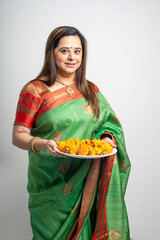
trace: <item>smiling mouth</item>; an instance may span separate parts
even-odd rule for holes
[[[74,68],[76,64],[74,63],[75,64],[71,63],[65,63],[68,68]]]

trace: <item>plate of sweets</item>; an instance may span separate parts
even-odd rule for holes
[[[99,140],[101,139],[96,139],[94,138],[93,140],[85,139],[79,140],[81,139],[75,138],[77,139],[69,138],[66,140],[57,142],[57,147],[56,151],[66,156],[70,157],[88,159],[101,158],[113,155],[117,152],[117,149],[112,147],[110,144],[104,141]]]

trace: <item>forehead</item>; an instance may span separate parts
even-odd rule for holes
[[[78,35],[74,35],[76,36],[68,36],[61,38],[59,42],[58,47],[81,47],[82,49],[81,41]]]

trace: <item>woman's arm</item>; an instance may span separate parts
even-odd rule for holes
[[[13,129],[12,140],[12,144],[18,147],[19,148],[26,150],[30,150],[29,145],[31,144],[29,144],[33,137],[30,135],[31,131],[30,129],[24,126],[20,125],[14,125]],[[63,157],[65,156],[58,153],[55,151],[56,147],[57,146],[55,141],[53,140],[47,140],[39,138],[37,138],[34,142],[34,149],[37,151],[43,150],[47,150],[49,151],[51,155],[59,157]]]
[[[12,140],[13,145],[14,145],[22,149],[26,150],[30,150],[29,148],[29,144],[31,140],[33,137],[30,135],[31,131],[30,129],[24,126],[20,125],[14,125],[13,129]],[[40,139],[36,139],[35,143],[34,141],[34,146],[35,150],[39,151],[42,150],[48,150],[48,143],[47,145],[48,140]]]

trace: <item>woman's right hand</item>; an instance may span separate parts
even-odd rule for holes
[[[47,143],[47,148],[50,154],[57,157],[65,157],[66,159],[66,156],[57,152],[56,150],[57,146],[56,142],[53,140],[48,140]]]
[[[22,149],[29,150],[29,143],[33,137],[30,135],[31,131],[30,129],[24,126],[20,125],[15,125],[13,129],[13,141],[12,139],[13,145],[14,145]],[[53,140],[49,140],[38,138],[34,141],[34,149],[38,151],[43,150],[48,150],[51,155],[58,157],[66,157],[66,156],[57,152],[56,151],[57,145],[55,141]]]

